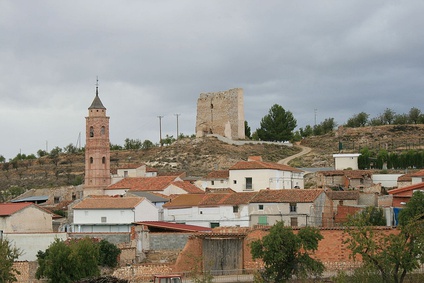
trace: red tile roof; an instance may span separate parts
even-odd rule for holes
[[[144,225],[157,228],[162,228],[168,230],[178,231],[189,232],[211,232],[212,230],[211,228],[192,225],[190,225],[174,223],[159,221],[144,221],[142,222],[136,222],[136,224],[140,225]]]
[[[101,197],[89,197],[84,199],[73,207],[73,209],[130,209],[134,208],[146,198],[130,197],[109,197],[103,196]]]
[[[324,190],[318,189],[285,189],[281,190],[262,190],[249,202],[254,203],[290,203],[288,202],[304,203],[313,202],[320,194],[324,193]]]
[[[415,173],[412,173],[411,176],[414,177],[424,177],[424,170],[421,170]]]
[[[407,192],[409,191],[420,190],[424,190],[424,182],[423,182],[416,184],[408,186],[407,186],[400,188],[390,190],[387,192],[391,195],[395,195],[401,193]]]
[[[412,174],[405,174],[400,176],[399,176],[397,180],[399,182],[411,182],[412,180]]]
[[[213,171],[209,173],[206,177],[206,179],[228,179],[229,177],[229,170],[220,170],[216,171]]]
[[[121,189],[135,190],[148,191],[162,191],[166,189],[170,184],[176,180],[177,176],[159,176],[155,177],[129,177],[109,186],[106,190]]]
[[[326,194],[331,200],[358,200],[359,198],[359,191],[327,191]]]
[[[299,169],[285,165],[281,164],[268,162],[254,161],[242,161],[238,162],[229,169],[230,170],[242,170],[263,169],[268,169],[284,171],[297,172],[299,173],[304,171]]]
[[[215,206],[220,205],[234,205],[247,204],[256,196],[258,192],[239,192],[241,193],[237,193],[215,194],[209,194],[208,196],[216,195],[220,195],[222,197],[214,198],[204,198],[202,202],[198,205],[200,206],[204,206],[211,205]]]
[[[176,181],[172,182],[172,185],[176,186],[180,188],[189,193],[200,194],[204,194],[205,192],[201,189],[193,184],[187,181]]]
[[[32,205],[34,204],[31,202],[23,202],[21,203],[0,203],[0,216],[9,216],[23,209]]]
[[[184,195],[179,195],[174,198],[167,203],[162,206],[165,208],[185,208],[194,206],[198,206],[198,205],[203,198],[205,194],[182,194]]]
[[[196,206],[201,207],[205,207],[227,205],[236,205],[254,203],[263,202],[261,203],[295,202],[299,203],[312,202],[322,193],[325,191],[320,189],[315,190],[311,189],[310,190],[300,189],[286,189],[284,190],[262,190],[259,192],[224,193],[215,193],[199,195],[200,194],[189,194],[179,195],[171,201],[163,205],[164,208],[184,208]]]

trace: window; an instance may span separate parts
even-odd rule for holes
[[[233,213],[238,213],[239,211],[239,207],[237,206],[233,206]]]
[[[125,178],[128,177],[128,171],[124,171],[124,176]]]
[[[103,135],[105,134],[105,128],[103,125],[101,128],[100,134]]]
[[[297,203],[290,203],[290,212],[297,212]]]
[[[94,137],[94,129],[91,125],[90,130],[90,137]]]
[[[233,180],[233,184],[237,184],[237,180]]]
[[[212,179],[211,184],[212,185],[214,185],[214,181]]]
[[[213,228],[220,227],[219,223],[217,222],[211,222],[210,224],[210,228]]]
[[[102,157],[102,164],[105,164],[106,162],[106,158],[104,157]]]
[[[259,216],[258,219],[258,225],[268,225],[267,218],[267,216],[265,215],[261,216]]]
[[[90,164],[94,163],[93,162],[93,157],[90,157]]]
[[[298,225],[298,221],[297,217],[292,217],[290,218],[291,224],[292,227],[297,227]]]
[[[248,190],[252,190],[253,186],[252,185],[252,178],[250,177],[246,177],[246,188],[244,189]]]
[[[264,209],[264,205],[260,204],[258,207],[259,210],[263,210]]]
[[[107,217],[101,217],[101,223],[106,223],[107,221]]]
[[[56,196],[54,198],[54,203],[56,204],[60,202],[60,197]]]

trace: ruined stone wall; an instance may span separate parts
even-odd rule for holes
[[[236,88],[225,91],[208,93],[201,93],[198,99],[197,104],[196,133],[196,137],[202,137],[208,134],[217,134],[234,140],[245,139],[245,130],[244,125],[245,121],[244,114],[244,106],[243,89],[239,88]]]

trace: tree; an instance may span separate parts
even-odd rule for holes
[[[121,252],[121,250],[113,244],[103,239],[103,240],[100,241],[99,254],[99,261],[100,265],[105,266],[112,267],[116,267],[118,263],[118,257]]]
[[[270,109],[268,114],[262,118],[260,124],[260,128],[256,130],[258,136],[260,140],[269,141],[290,141],[293,137],[293,130],[297,127],[297,122],[293,115],[290,111],[286,111],[282,106],[275,104]]]
[[[417,108],[413,107],[414,108],[411,108],[408,115],[408,119],[410,123],[414,124],[418,124],[420,120],[421,112],[422,111]]]
[[[151,148],[155,146],[150,140],[145,140],[142,144],[141,148],[143,149],[147,149]]]
[[[265,265],[265,269],[262,276],[271,282],[285,282],[293,276],[304,278],[310,275],[321,275],[324,269],[324,265],[319,260],[311,258],[310,254],[316,250],[319,242],[323,237],[316,228],[310,227],[301,228],[298,233],[294,234],[292,228],[284,226],[284,222],[277,222],[270,230],[269,234],[262,239],[251,243],[251,254],[254,259],[262,259]]]
[[[0,238],[0,283],[15,282],[16,280],[16,274],[20,274],[18,270],[13,267],[14,261],[23,253],[17,248],[12,246],[8,240]]]
[[[124,149],[129,150],[137,150],[141,149],[142,145],[142,142],[138,139],[132,139],[126,138],[125,141],[124,145]]]
[[[6,159],[3,155],[0,155],[0,163],[5,163]]]
[[[364,127],[368,122],[369,114],[365,113],[366,112],[361,112],[359,113],[354,115],[350,118],[348,120],[346,124],[346,127]]]
[[[395,230],[388,234],[383,230],[379,229],[375,229],[371,226],[367,214],[359,214],[354,217],[350,217],[346,231],[349,236],[346,240],[345,243],[352,252],[352,257],[355,259],[357,255],[361,256],[363,263],[363,269],[370,271],[372,273],[380,275],[382,282],[391,282],[402,283],[406,275],[419,267],[419,264],[424,262],[423,254],[424,236],[424,220],[417,221],[416,219],[401,227],[399,232]]]
[[[388,108],[387,107],[381,116],[383,121],[383,124],[389,124],[389,125],[393,123],[394,119],[396,114],[394,110]]]
[[[99,245],[88,238],[85,238],[80,240],[71,240],[70,242],[66,242],[56,239],[48,248],[45,252],[39,251],[37,255],[37,261],[39,266],[36,272],[36,279],[46,278],[50,283],[59,282],[69,283],[80,279],[99,275],[100,271],[98,266],[99,258]]]
[[[378,207],[373,206],[369,206],[359,213],[358,213],[351,217],[358,218],[359,218],[364,221],[366,225],[373,226],[385,226],[386,224],[386,218],[385,218],[383,209]]]
[[[250,126],[249,126],[247,121],[244,122],[245,128],[245,137],[250,138],[251,138],[251,130]]]
[[[407,203],[405,207],[402,209],[399,215],[399,224],[402,225],[406,225],[412,220],[413,220],[418,217],[419,218],[424,219],[424,192],[420,191],[416,191],[411,198]]]

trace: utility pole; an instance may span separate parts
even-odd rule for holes
[[[173,114],[176,116],[177,122],[177,133],[176,140],[178,140],[179,136],[179,116],[182,114]]]
[[[160,145],[162,148],[162,134],[161,125],[161,121],[164,116],[157,116],[159,119],[159,123],[160,137]]]
[[[315,107],[314,112],[314,126],[316,126],[316,120],[317,114],[317,110]]]

